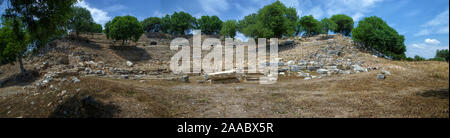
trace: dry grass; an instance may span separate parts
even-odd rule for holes
[[[251,117],[347,117],[378,118],[382,117],[395,118],[403,117],[412,118],[428,118],[432,117],[449,118],[449,64],[444,62],[412,62],[390,61],[385,59],[377,58],[365,53],[359,53],[358,57],[370,64],[375,62],[392,74],[385,80],[377,80],[376,76],[379,71],[358,74],[342,75],[307,81],[299,77],[280,77],[278,83],[271,85],[248,84],[244,83],[212,84],[200,84],[195,81],[203,78],[199,76],[191,76],[191,83],[163,80],[146,80],[142,83],[138,80],[119,80],[97,77],[80,78],[82,82],[75,84],[68,82],[51,82],[58,90],[46,88],[38,90],[23,90],[21,86],[11,86],[0,89],[0,117],[130,117],[134,118],[145,117]],[[111,65],[120,67],[129,57],[118,55],[115,51],[108,48],[110,42],[105,40],[102,36],[94,36],[95,42],[98,46],[83,44],[79,47],[71,47],[73,51],[84,51],[91,54],[97,54],[96,60],[103,61]],[[167,46],[149,46],[140,48],[150,55],[151,59],[137,62],[136,68],[152,70],[167,68],[167,63],[174,51],[170,51]],[[313,50],[317,48],[304,42],[303,47],[297,47],[280,52],[280,57],[289,60],[299,58],[288,54],[297,54],[296,50]],[[0,79],[13,75],[17,72],[17,66],[0,66]],[[69,45],[69,42],[61,42],[57,45]],[[68,92],[61,96],[63,89]],[[27,68],[33,68],[30,64]],[[88,100],[91,96],[94,100]]]
[[[281,78],[277,84],[267,85],[235,83],[225,84],[213,84],[182,83],[177,81],[149,80],[142,83],[137,80],[114,80],[99,78],[83,78],[80,84],[67,83],[55,84],[59,88],[64,88],[68,93],[64,96],[58,96],[62,90],[55,90],[44,89],[40,91],[38,96],[33,93],[26,93],[10,96],[0,100],[0,112],[0,117],[16,117],[20,116],[27,117],[358,117],[371,118],[388,117],[427,118],[431,117],[448,118],[449,99],[448,94],[448,63],[438,62],[415,62],[411,63],[399,62],[385,62],[392,66],[390,70],[392,74],[385,80],[379,80],[375,79],[378,72],[373,72],[324,78],[307,81],[293,77]],[[94,97],[97,103],[95,110],[90,112],[83,105],[82,99],[87,96]],[[432,73],[442,74],[436,77]],[[199,79],[192,76],[192,80]],[[62,114],[64,110],[68,114]],[[80,88],[80,92],[75,91]],[[29,104],[33,101],[34,105]]]

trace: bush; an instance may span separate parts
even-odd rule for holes
[[[385,21],[378,17],[373,16],[371,17],[367,17],[358,23],[358,26],[352,31],[353,39],[357,42],[362,44],[367,47],[372,48],[388,56],[398,60],[406,58],[405,51],[406,53],[406,47],[404,44],[404,36],[397,33],[397,31],[387,25]]]
[[[226,37],[234,38],[236,36],[237,26],[237,22],[234,20],[229,20],[225,22],[224,22],[222,26],[222,30],[221,28],[220,34],[225,36]]]
[[[354,22],[352,18],[346,15],[342,14],[336,14],[338,15],[333,15],[331,18],[331,20],[337,24],[337,28],[333,31],[336,33],[339,33],[345,36],[351,36],[352,30],[354,26]]]
[[[446,59],[438,57],[433,58],[429,59],[431,61],[439,61],[446,62]]]

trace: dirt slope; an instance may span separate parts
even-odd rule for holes
[[[415,118],[432,117],[448,118],[449,96],[449,64],[442,62],[412,62],[392,61],[374,56],[353,45],[351,39],[337,35],[326,40],[321,36],[310,38],[293,38],[289,40],[280,40],[280,50],[279,55],[285,65],[280,67],[285,75],[280,74],[277,84],[265,85],[246,83],[230,83],[218,84],[200,83],[204,76],[190,75],[190,83],[185,83],[180,79],[183,75],[176,75],[170,72],[168,68],[170,59],[177,51],[171,51],[168,45],[173,37],[162,34],[144,34],[139,42],[129,44],[137,47],[111,47],[112,42],[106,39],[104,35],[97,34],[93,36],[86,36],[81,40],[69,37],[55,41],[37,55],[31,57],[26,60],[26,68],[31,72],[26,75],[18,76],[17,65],[0,65],[0,117],[194,117],[411,117]],[[376,77],[384,70],[391,73],[383,80]],[[318,69],[326,69],[329,73],[322,74],[317,72]],[[127,61],[132,62],[132,66],[127,65]],[[305,68],[298,71],[293,68]],[[149,45],[154,41],[157,45]],[[355,69],[355,65],[361,68]]]

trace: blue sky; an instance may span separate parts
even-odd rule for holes
[[[434,57],[436,49],[449,49],[449,0],[279,0],[289,7],[295,7],[300,16],[311,15],[319,19],[341,13],[349,15],[357,22],[365,17],[372,16],[378,16],[384,19],[389,25],[397,30],[400,34],[405,35],[407,50],[407,56],[419,55],[428,58]],[[265,5],[272,3],[277,0],[84,0],[76,5],[84,7],[91,11],[95,21],[102,25],[116,16],[130,15],[135,16],[140,20],[154,16],[162,16],[166,14],[170,14],[176,11],[184,11],[189,13],[196,17],[204,15],[217,15],[223,20],[233,19],[238,20],[249,14],[254,13]],[[0,5],[0,11],[3,12],[7,4],[4,3]]]

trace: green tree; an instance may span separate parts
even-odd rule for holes
[[[321,31],[321,25],[319,21],[315,19],[312,15],[308,15],[310,16],[303,16],[300,20],[300,25],[304,28],[306,37],[307,36],[311,36],[319,34]]]
[[[329,31],[331,31],[336,30],[337,26],[337,24],[335,22],[328,18],[323,18],[325,19],[322,19],[320,23],[321,23],[321,29],[322,27],[321,33],[326,34],[328,35]]]
[[[331,18],[331,20],[337,24],[337,28],[333,31],[336,33],[339,33],[345,36],[351,36],[352,30],[354,27],[354,22],[352,18],[346,15],[342,14],[336,14],[338,15],[333,15]]]
[[[287,28],[285,36],[298,36],[301,30],[299,29],[302,29],[300,24],[299,23],[299,17],[295,8],[291,7],[289,8],[287,8],[285,13],[286,15],[287,20],[288,18],[286,25]]]
[[[414,61],[424,61],[427,60],[423,57],[417,55],[414,57]]]
[[[367,17],[360,21],[357,27],[352,31],[353,39],[357,42],[362,44],[367,47],[372,48],[388,56],[398,60],[406,57],[405,53],[406,51],[406,47],[404,44],[404,35],[399,35],[396,30],[388,26],[388,24],[380,18],[375,16]]]
[[[234,20],[229,20],[225,22],[224,21],[222,28],[220,32],[220,34],[225,36],[226,37],[234,38],[236,36],[237,28],[237,22]]]
[[[256,26],[257,20],[257,14],[251,14],[249,15],[244,17],[244,19],[239,21],[238,24],[238,31],[242,33],[247,36],[255,38],[256,36],[257,38],[257,30]]]
[[[73,14],[72,12],[72,17],[69,19],[70,29],[75,32],[76,36],[79,37],[79,34],[82,33],[87,33],[92,31],[92,27],[93,19],[90,12],[85,8],[75,6],[75,7],[72,8]]]
[[[221,28],[222,28],[222,24],[223,22],[218,18],[220,17],[214,16],[202,16],[201,18],[197,20],[198,29],[199,29],[204,33],[209,35],[213,34],[217,34],[219,33]]]
[[[102,33],[102,28],[103,30],[102,25],[92,22],[89,24],[89,30],[87,32],[92,35],[93,38],[94,33]]]
[[[286,16],[286,6],[279,1],[276,1],[276,2],[266,6],[259,10],[257,15],[258,21],[264,28],[267,28],[266,32],[259,36],[257,37],[262,37],[267,38],[274,37],[281,38],[282,36],[287,34],[288,30],[288,20]]]
[[[161,18],[155,17],[151,17],[146,19],[141,22],[143,29],[144,27],[145,32],[159,32],[161,29]]]
[[[246,36],[256,38],[256,37],[263,38],[271,38],[276,37],[278,38],[292,36],[299,32],[295,29],[300,26],[297,24],[298,18],[295,8],[286,8],[286,6],[279,1],[275,2],[265,6],[256,13],[258,14],[253,14],[246,16],[243,20],[239,21],[238,30]]]
[[[144,32],[143,28],[139,22],[136,17],[130,16],[116,16],[111,22],[108,26],[108,33],[107,35],[116,40],[122,40],[122,44],[125,45],[125,41],[132,40],[136,42],[138,41],[140,37]]]
[[[3,16],[7,18],[12,18],[19,17],[21,21],[25,26],[32,42],[36,42],[38,48],[46,45],[49,40],[55,37],[62,36],[60,35],[65,34],[70,26],[67,26],[68,21],[72,16],[72,7],[78,0],[9,0],[11,7],[7,8]]]
[[[88,32],[95,33],[102,33],[103,28],[102,25],[95,23],[91,23],[90,31]]]
[[[444,49],[442,50],[437,50],[436,54],[435,59],[443,59],[448,62],[449,62],[449,58],[450,56],[449,51],[448,49]]]
[[[20,68],[20,72],[24,74],[25,71],[22,60],[23,56],[27,49],[27,45],[29,44],[29,35],[27,34],[25,29],[23,25],[19,19],[10,19],[12,18],[7,19],[3,18],[2,24],[2,28],[0,30],[0,65],[8,63],[14,63],[15,61],[19,61]]]
[[[161,27],[160,25],[161,32],[165,33],[169,33],[173,32],[171,30],[171,16],[167,14],[165,15],[167,16],[162,17],[161,20]]]
[[[68,28],[67,24],[72,15],[72,7],[78,0],[8,0],[10,5],[5,11],[2,16],[4,22],[12,22],[11,25],[6,24],[2,25],[1,34],[0,53],[0,62],[5,63],[12,63],[16,60],[19,60],[21,74],[26,71],[23,67],[22,58],[26,50],[27,45],[34,43],[37,49],[45,46],[50,39],[61,36],[61,35],[66,33]]]
[[[180,12],[176,12],[170,16],[170,30],[172,34],[179,35],[185,35],[187,31],[194,28],[194,25],[196,21],[196,19],[189,14],[182,11]]]
[[[110,39],[111,37],[110,29],[111,27],[112,21],[108,21],[105,25],[105,27],[103,31],[106,35],[107,39]]]

